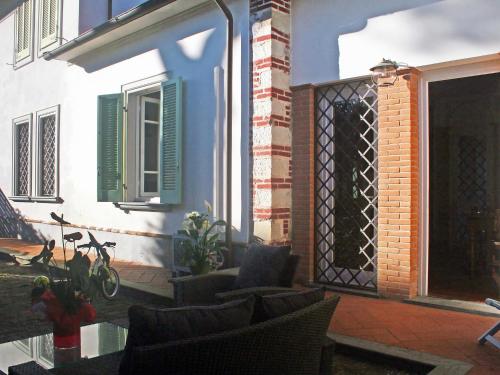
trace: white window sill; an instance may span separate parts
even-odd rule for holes
[[[30,202],[51,203],[61,203],[65,201],[60,197],[42,197],[22,196],[12,196],[8,198],[13,201],[24,202]]]
[[[114,205],[118,208],[125,211],[149,211],[164,212],[171,211],[171,205],[163,203],[141,202],[115,202]]]
[[[15,70],[19,69],[29,64],[34,61],[34,59],[33,54],[30,54],[30,55],[24,58],[17,61],[14,61],[13,68]]]

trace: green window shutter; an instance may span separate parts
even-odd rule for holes
[[[16,23],[16,61],[19,61],[30,55],[30,51],[32,34],[32,20],[33,4],[33,0],[26,0],[17,8],[16,13]]]
[[[59,14],[59,0],[41,0],[40,18],[41,22],[40,29],[40,48],[44,48],[50,45],[56,41],[57,37]]]
[[[179,78],[162,83],[161,94],[161,119],[160,117],[161,130],[160,183],[160,199],[162,203],[176,204],[180,204],[182,199],[182,80]]]
[[[121,94],[112,94],[110,95],[103,95],[98,97],[98,120],[97,149],[97,197],[99,202],[118,202],[123,200],[123,127],[122,123],[123,107]]]

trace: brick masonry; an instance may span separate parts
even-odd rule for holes
[[[418,200],[419,190],[418,167],[419,163],[418,148],[418,71],[414,69],[403,70],[393,86],[378,88],[379,101],[378,105],[379,121],[379,205],[378,228],[378,270],[377,275],[378,293],[385,296],[397,298],[414,297],[417,293],[418,257]],[[311,84],[292,88],[292,98],[293,158],[292,169],[293,187],[292,196],[293,200],[292,213],[293,228],[292,233],[292,244],[294,251],[302,256],[296,281],[306,283],[314,279],[314,254],[315,250],[314,227],[314,172],[315,148],[314,129],[315,125],[314,102],[314,88]]]
[[[419,184],[418,170],[419,166],[418,143],[418,71],[413,68],[401,73],[393,86],[379,87],[379,191],[378,244],[378,292],[382,295],[401,298],[413,297],[417,295],[418,250],[418,206]]]
[[[293,188],[292,193],[292,219],[293,223],[292,240],[293,252],[301,256],[296,278],[297,282],[304,283],[312,282],[314,278],[314,232],[314,180],[314,145],[315,141],[314,134],[314,85],[305,85],[292,88],[292,130],[293,134],[292,145],[293,152],[292,171]]]
[[[290,71],[290,0],[251,0],[250,5],[251,47],[252,65],[252,115],[251,119],[253,172],[252,173],[253,219],[254,235],[261,238],[268,243],[289,243],[291,223],[291,133],[290,128],[291,94],[289,81]]]

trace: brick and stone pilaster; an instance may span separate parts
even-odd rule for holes
[[[379,184],[378,249],[378,267],[377,274],[379,294],[399,298],[414,297],[417,293],[418,239],[418,207],[419,185],[418,170],[419,166],[418,143],[418,71],[413,68],[401,73],[393,86],[378,88],[379,107]]]
[[[261,238],[268,243],[288,243],[290,238],[291,218],[291,136],[290,126],[291,96],[289,79],[290,73],[290,0],[250,0],[252,80],[253,84],[252,97],[252,138],[253,174],[252,178],[254,235]]]
[[[293,187],[292,192],[292,219],[293,223],[292,238],[293,252],[301,256],[296,275],[296,281],[305,284],[314,281],[315,220],[314,216],[315,194],[315,157],[314,153],[315,147],[315,122],[314,103],[315,87],[310,85],[292,87],[292,131],[293,135],[292,144],[293,153],[292,170]]]

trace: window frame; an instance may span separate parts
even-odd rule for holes
[[[125,188],[123,202],[128,203],[153,204],[166,206],[166,204],[160,203],[161,197],[161,193],[145,196],[141,195],[140,165],[141,161],[137,151],[139,147],[139,124],[141,120],[140,107],[140,97],[156,92],[161,92],[162,83],[171,79],[168,70],[159,74],[135,81],[130,82],[122,85],[121,90],[124,100],[125,115],[123,120],[124,132],[124,138],[123,142],[124,148],[124,160],[123,177],[124,185],[127,186],[132,182],[128,180],[131,174],[131,169],[134,168],[132,173],[136,177],[134,181],[134,193],[130,192],[130,189]],[[133,167],[129,164],[129,160],[127,156],[129,152],[129,135],[131,131],[135,131],[135,154]],[[135,116],[130,116],[129,106],[135,106],[138,110]],[[135,129],[131,130],[132,125],[135,125]],[[161,111],[161,98],[160,100],[160,113]],[[159,127],[161,127],[161,118]],[[159,152],[161,156],[161,148]]]
[[[140,100],[139,109],[139,120],[136,128],[138,137],[136,139],[136,153],[138,161],[136,164],[138,168],[138,173],[139,177],[138,179],[137,198],[139,199],[160,197],[160,162],[161,154],[160,131],[160,119],[161,103],[160,99],[151,98],[146,95],[157,92],[160,93],[160,87],[158,87],[158,91],[153,91],[140,95],[138,99]],[[158,104],[159,114],[156,124],[158,128],[158,143],[157,162],[158,162],[156,175],[157,175],[157,192],[144,192],[145,178],[145,173],[156,173],[152,171],[145,171],[145,159],[144,155],[145,147],[145,127],[146,123],[145,114],[145,102],[152,102]],[[154,121],[150,121],[149,122],[154,123]]]
[[[30,28],[30,40],[28,48],[28,54],[22,58],[18,58],[18,51],[17,49],[19,37],[18,22],[18,16],[19,10],[22,4],[16,7],[14,14],[14,35],[13,58],[13,68],[16,69],[20,68],[34,61],[34,54],[33,52],[34,48],[35,26],[35,8],[36,10],[35,0],[24,0],[23,5],[26,1],[31,3]]]
[[[31,195],[32,191],[32,173],[33,165],[32,161],[33,149],[32,151],[33,143],[32,141],[33,137],[33,117],[31,113],[16,118],[12,120],[12,179],[11,192],[12,194],[10,198],[14,200],[30,200]],[[19,195],[17,189],[17,149],[18,151],[17,142],[17,126],[28,123],[28,129],[29,133],[28,138],[28,148],[29,152],[28,159],[28,190],[27,195]]]
[[[34,167],[31,169],[34,174],[34,195],[33,200],[42,201],[60,201],[59,190],[59,179],[60,159],[59,155],[60,145],[60,105],[56,105],[45,109],[37,111],[35,117],[35,132],[34,151]],[[55,116],[55,147],[54,164],[55,162],[54,171],[54,194],[51,196],[45,196],[41,194],[41,169],[40,164],[41,160],[42,144],[41,133],[40,129],[42,124],[42,119],[53,115]]]
[[[63,0],[56,0],[57,4],[57,13],[56,17],[55,34],[55,40],[47,45],[42,46],[42,38],[43,16],[43,0],[38,0],[38,26],[37,31],[38,57],[42,57],[45,52],[48,52],[56,48],[61,45],[62,37],[62,28]]]

